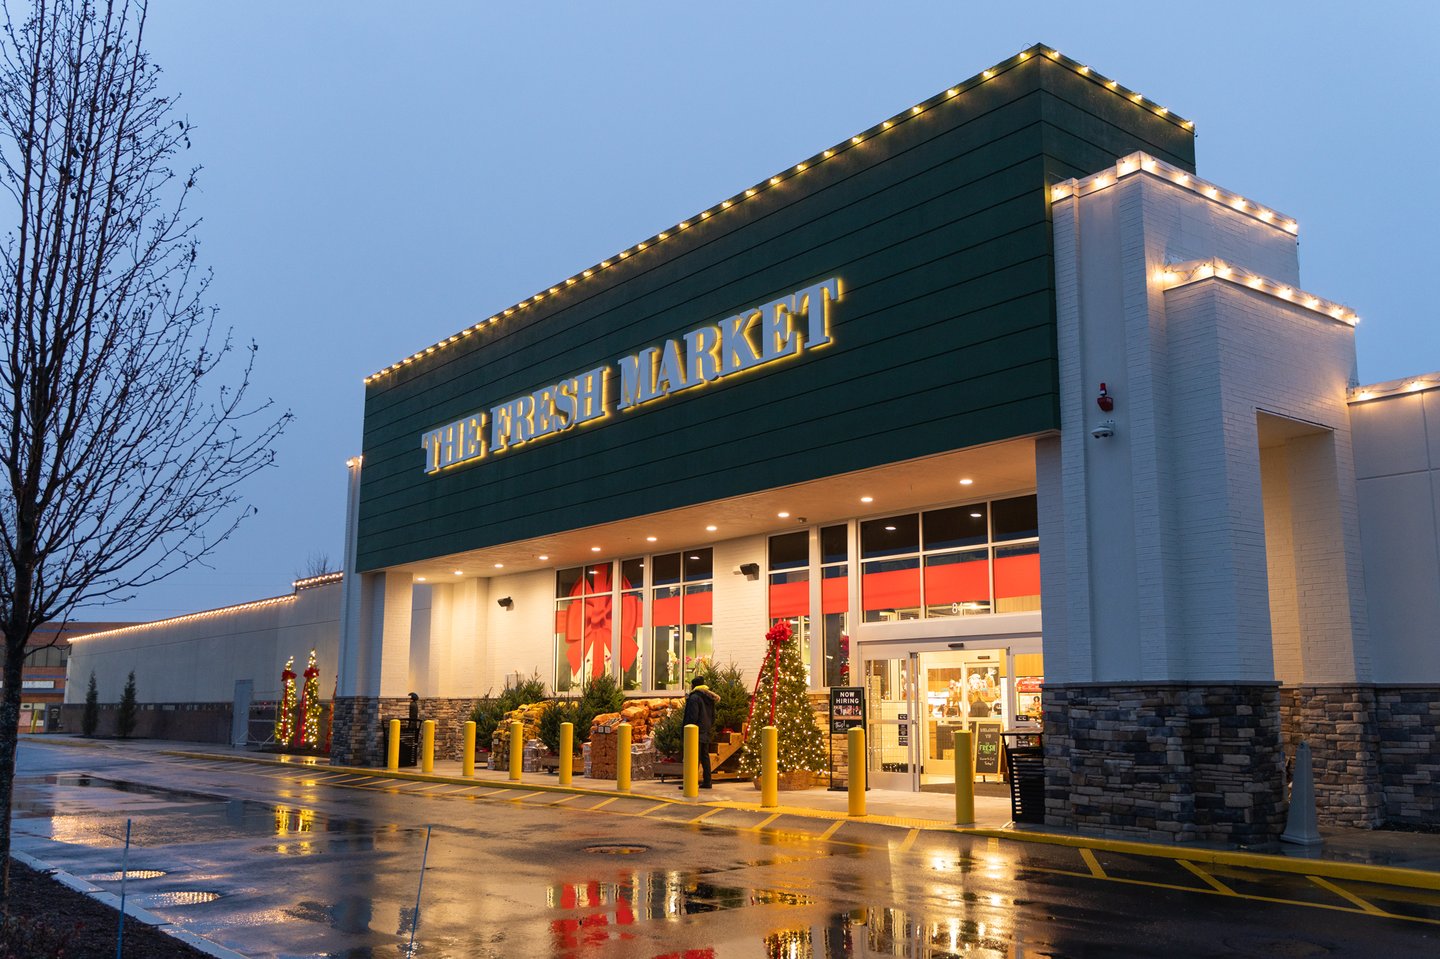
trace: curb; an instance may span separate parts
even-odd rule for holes
[[[175,926],[170,921],[137,906],[132,902],[127,902],[124,912],[129,917],[154,928],[216,959],[249,959],[242,954]],[[118,896],[23,852],[11,850],[11,858],[36,871],[46,875],[72,890],[80,893],[114,910],[119,911],[120,901]]]
[[[275,766],[312,767],[334,772],[407,781],[611,797],[618,796],[651,800],[666,804],[768,812],[820,820],[853,822],[899,828],[912,828],[970,836],[1107,851],[1127,855],[1243,867],[1268,871],[1440,891],[1440,873],[1403,867],[1314,859],[1301,859],[1269,854],[1032,831],[957,826],[940,820],[886,816],[869,816],[853,819],[844,812],[791,806],[761,807],[757,804],[726,801],[695,803],[650,794],[537,783],[467,779],[462,777],[255,757],[166,750],[159,754],[185,758]]]

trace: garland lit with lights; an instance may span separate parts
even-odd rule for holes
[[[319,744],[319,736],[321,711],[316,650],[312,649],[309,655],[307,667],[304,673],[304,682],[299,711],[299,743],[303,746],[316,748]]]
[[[293,669],[294,656],[288,658],[281,677],[283,693],[275,724],[275,741],[282,746],[294,745],[295,731],[294,719],[297,705],[296,688],[296,674]]]
[[[741,753],[740,768],[745,775],[753,777],[760,774],[759,726],[776,725],[778,742],[778,771],[782,773],[805,770],[818,775],[827,769],[823,731],[817,726],[808,695],[808,687],[798,639],[793,635],[788,623],[782,621],[766,632],[767,650],[759,672],[750,710],[749,735]]]

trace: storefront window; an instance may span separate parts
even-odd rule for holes
[[[643,686],[643,625],[642,621],[644,572],[645,561],[641,558],[621,561],[621,578],[619,584],[620,615],[619,632],[619,659],[620,681],[623,690],[637,690]]]
[[[654,688],[662,690],[683,688],[695,671],[713,660],[713,554],[709,548],[652,557],[651,650]]]
[[[611,670],[612,654],[614,600],[612,578],[613,564],[607,562],[557,571],[555,631],[556,637],[556,660],[554,688],[560,693]]]
[[[1040,610],[1038,525],[1035,495],[999,500],[861,522],[862,612],[865,622],[885,622],[982,614]]]
[[[825,686],[851,685],[852,679],[848,614],[849,610],[848,561],[849,556],[848,528],[843,525],[822,528],[820,532],[821,554],[821,600],[823,623],[824,665],[823,674]]]
[[[769,624],[773,626],[782,621],[789,623],[793,634],[800,642],[802,660],[806,665],[808,682],[810,658],[810,644],[809,640],[810,608],[809,534],[806,530],[769,537]]]

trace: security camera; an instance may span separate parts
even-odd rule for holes
[[[1113,437],[1115,430],[1115,420],[1106,420],[1101,423],[1091,430],[1091,435],[1097,439],[1103,439]]]

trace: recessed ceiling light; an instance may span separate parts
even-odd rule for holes
[[[494,568],[498,569],[502,569],[504,568],[504,564],[502,563],[495,563]]]
[[[973,479],[969,478],[963,478],[959,480],[960,485],[964,486],[968,486],[973,484]]]
[[[537,557],[540,561],[548,561],[549,556],[545,554],[542,554]]]
[[[647,536],[646,539],[647,542],[652,542],[652,543],[657,541],[657,537],[653,536]]]
[[[601,547],[597,546],[592,546],[591,549],[592,552],[599,552],[601,551]]]
[[[873,502],[873,496],[863,496],[860,498],[860,502],[865,503],[869,503]]]
[[[785,519],[790,517],[791,514],[787,511],[782,511],[777,514],[779,518]]]
[[[706,525],[706,531],[710,532],[714,532],[718,530],[718,527],[714,525]]]

